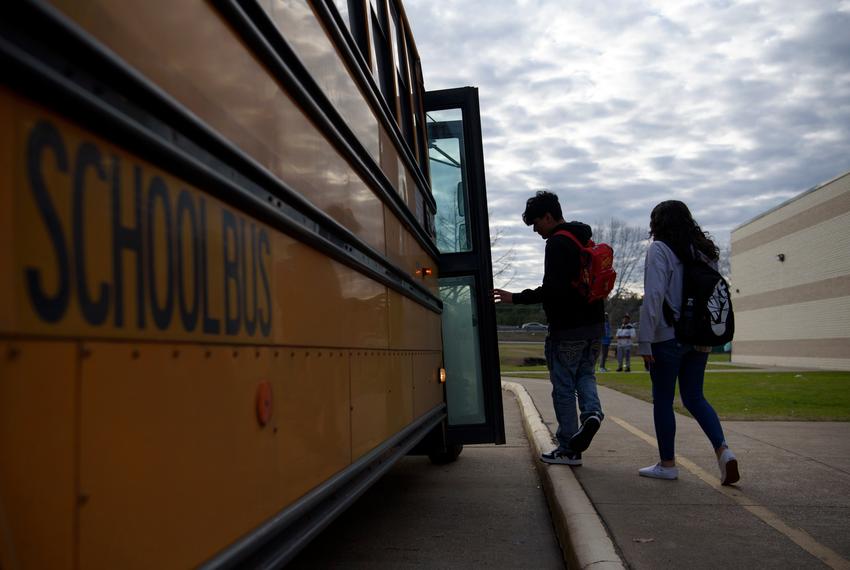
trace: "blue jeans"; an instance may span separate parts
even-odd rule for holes
[[[565,450],[569,449],[568,441],[578,429],[578,422],[576,408],[576,394],[578,398],[578,406],[581,412],[582,422],[590,415],[598,415],[600,420],[604,417],[597,392],[594,370],[600,347],[600,340],[557,340],[547,337],[545,343],[545,355],[553,388],[552,393],[553,405],[558,424],[556,435],[560,449]]]
[[[674,443],[676,427],[673,405],[676,381],[678,377],[682,403],[697,421],[715,449],[725,445],[725,439],[719,419],[715,411],[705,398],[703,392],[704,373],[709,353],[695,351],[691,345],[681,344],[674,339],[652,344],[652,351],[655,361],[649,369],[652,382],[653,410],[657,441],[661,460],[666,461],[675,459]]]

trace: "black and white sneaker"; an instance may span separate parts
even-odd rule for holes
[[[570,449],[580,452],[585,451],[589,446],[593,438],[599,429],[601,424],[600,418],[596,415],[592,415],[587,417],[578,430],[571,438],[569,442]]]
[[[582,465],[581,453],[566,450],[556,449],[547,453],[542,453],[540,457],[541,461],[551,464],[560,464],[576,466]]]

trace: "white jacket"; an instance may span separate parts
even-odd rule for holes
[[[644,277],[644,297],[640,312],[640,324],[638,336],[638,355],[652,355],[651,344],[675,339],[675,330],[672,324],[667,324],[663,315],[663,304],[665,299],[674,313],[674,321],[679,319],[680,309],[682,299],[683,265],[674,252],[664,242],[652,241],[646,254]],[[695,253],[716,269],[718,262],[710,260],[700,252]]]

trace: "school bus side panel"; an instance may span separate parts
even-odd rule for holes
[[[283,234],[277,233],[275,237],[275,253],[273,267],[276,286],[276,328],[275,341],[279,344],[373,348],[386,348],[388,344],[387,321],[387,287]]]
[[[13,237],[14,233],[13,222],[15,213],[12,188],[13,182],[13,147],[16,137],[15,130],[8,128],[0,128],[0,331],[10,329],[12,325],[12,312],[10,304],[13,300],[14,282],[14,276],[12,271],[14,256]],[[12,121],[12,106],[0,104],[0,125],[10,125]]]
[[[389,340],[391,349],[422,350],[429,350],[438,351],[442,350],[441,342],[442,336],[440,314],[431,311],[407,297],[391,290],[389,294]]]
[[[54,506],[13,520],[31,520],[36,527],[25,532],[38,545],[79,539],[78,558],[83,567],[189,566],[208,558],[352,462],[351,363],[355,361],[366,399],[356,403],[358,456],[412,421],[411,355],[389,350],[388,288],[253,219],[68,121],[1,89],[0,101],[14,112],[12,141],[6,136],[2,156],[11,158],[12,183],[3,186],[2,201],[14,212],[8,245],[14,254],[3,275],[13,275],[13,294],[2,300],[4,336],[30,335],[80,338],[79,342],[43,346],[84,347],[61,357],[37,348],[3,374],[3,407],[2,439],[6,458],[22,445],[51,466],[23,462],[33,487],[4,482],[3,503],[30,505],[34,496]],[[270,381],[275,403],[271,424],[260,426],[255,415],[259,383]],[[4,461],[6,482],[23,476],[17,467]],[[373,363],[361,364],[357,347],[374,350]],[[34,423],[39,405],[46,407],[50,420]],[[397,304],[395,311],[416,311],[419,304]],[[13,532],[16,550],[30,544]],[[361,430],[361,418],[383,418]],[[77,500],[75,461],[79,462],[79,504]],[[67,545],[56,550],[71,558],[74,549]],[[79,369],[81,376],[79,397],[73,380]]]
[[[388,348],[386,286],[264,225],[65,120],[0,89],[0,102],[15,109],[14,140],[6,155],[14,158],[12,192],[3,195],[13,214],[12,235],[3,247],[10,247],[13,269],[3,275],[14,276],[14,294],[3,298],[8,304],[0,330],[41,334],[246,343]]]
[[[53,0],[53,4],[123,59],[266,168],[379,252],[385,252],[382,206],[381,201],[249,50],[211,5],[203,2],[173,2],[169,0],[135,0],[120,2],[97,0]]]
[[[438,352],[423,352],[413,355],[414,411],[414,416],[417,417],[427,412],[444,401],[444,390],[439,378],[439,371],[442,365],[442,354]]]
[[[413,383],[411,375],[411,367],[412,357],[408,353],[396,351],[381,351],[375,352],[358,353],[352,360],[352,410],[351,414],[352,434],[352,456],[355,460],[384,441],[388,435],[396,433],[413,420]]]
[[[390,335],[390,346],[394,349],[407,349],[415,351],[412,356],[414,393],[413,410],[414,418],[418,417],[443,401],[443,391],[438,376],[438,371],[441,364],[441,326],[440,315],[432,312],[400,294],[390,291],[389,295],[390,317],[389,321]]]
[[[72,342],[47,342],[17,340],[0,342],[0,459],[0,536],[0,568],[73,568],[75,551],[76,459],[77,344]]]
[[[281,508],[350,463],[348,411],[348,357],[325,351],[286,351],[262,347],[208,347],[189,345],[86,343],[82,365],[82,406],[81,493],[87,498],[80,508],[80,563],[85,568],[191,567],[278,512]],[[270,423],[262,427],[257,418],[257,390],[261,382],[271,382],[275,408]]]
[[[197,565],[255,528],[442,401],[440,315],[266,224],[54,113],[0,88],[0,149],[0,457],[16,459],[0,466],[0,567],[177,568]],[[422,284],[435,293],[437,278],[434,260],[241,41],[210,3],[67,1],[53,3],[169,95],[409,275],[425,265],[435,270]],[[357,100],[348,109],[362,120],[355,128],[372,142],[366,147],[421,222],[422,197],[388,135]],[[258,419],[258,392],[265,381],[272,387],[273,412],[267,425]],[[53,341],[19,340],[53,336]]]
[[[429,255],[425,251],[413,237],[410,233],[404,230],[400,221],[394,217],[389,208],[385,207],[387,255],[392,262],[402,268],[433,294],[438,297],[438,275],[436,261]],[[431,275],[424,275],[418,272],[424,268],[429,268],[433,271]]]

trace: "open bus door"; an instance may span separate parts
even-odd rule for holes
[[[425,92],[425,106],[432,191],[437,205],[435,222],[439,259],[439,291],[443,303],[442,324],[444,364],[446,371],[446,396],[448,416],[446,443],[459,451],[461,444],[488,443],[505,444],[495,312],[491,291],[493,287],[489,229],[478,96],[477,88],[463,88]]]

